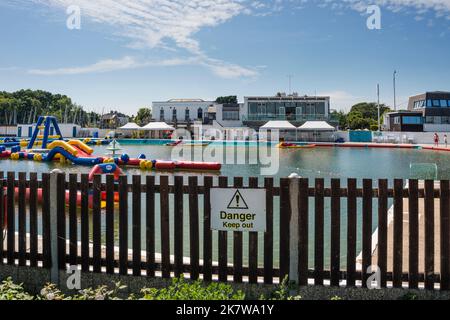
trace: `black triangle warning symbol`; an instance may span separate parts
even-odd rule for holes
[[[248,209],[248,206],[246,202],[242,196],[239,190],[237,190],[235,194],[233,196],[229,204],[228,205],[227,209]]]

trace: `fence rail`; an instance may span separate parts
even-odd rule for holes
[[[437,189],[434,181],[425,181],[423,189],[417,180],[409,180],[406,188],[403,180],[394,180],[391,189],[386,179],[378,180],[376,189],[372,180],[364,179],[360,188],[356,179],[331,179],[331,187],[325,187],[325,179],[279,179],[267,178],[263,180],[220,177],[216,181],[211,177],[205,177],[201,186],[196,176],[189,177],[187,184],[177,175],[170,184],[168,176],[160,176],[158,183],[154,176],[121,176],[117,184],[112,176],[107,176],[104,183],[98,175],[90,182],[85,174],[58,175],[56,188],[51,189],[50,174],[44,173],[39,181],[37,173],[6,173],[0,172],[0,230],[7,230],[0,246],[0,264],[51,268],[53,261],[62,271],[69,265],[78,265],[86,272],[169,278],[188,273],[191,279],[196,279],[273,284],[291,273],[291,259],[298,261],[298,281],[301,286],[307,284],[355,287],[366,281],[371,274],[364,272],[373,262],[372,235],[376,222],[377,228],[377,264],[380,270],[381,286],[418,288],[420,284],[430,290],[435,289],[448,290],[450,286],[450,181],[441,181]],[[260,238],[258,232],[251,232],[246,243],[242,232],[215,231],[210,229],[211,215],[210,190],[215,187],[229,188],[262,188],[266,190],[266,224],[266,231]],[[419,214],[424,212],[424,271],[419,273]],[[52,189],[56,190],[57,222],[55,226],[50,223]],[[51,228],[57,229],[57,260],[51,261]],[[404,244],[404,204],[407,200],[409,210],[408,239]],[[439,202],[440,234],[435,233],[435,200]],[[298,237],[291,235],[291,215],[298,216]],[[294,195],[298,210],[292,211],[293,183],[298,183],[298,193]],[[297,239],[298,257],[291,257],[291,239]],[[361,267],[357,268],[357,239],[361,239]],[[440,270],[436,270],[435,251],[440,253]],[[393,202],[393,220],[389,221],[389,202]],[[388,230],[391,222],[393,227],[393,239],[388,239]],[[160,252],[156,253],[157,228],[159,232]],[[341,238],[344,230],[346,245],[341,247]],[[325,252],[329,254],[329,269],[325,263]],[[213,247],[217,252],[217,262],[213,261]],[[189,257],[185,255],[187,239],[189,246]],[[435,239],[440,239],[440,248],[435,247]],[[101,208],[102,199],[106,201],[106,208]],[[404,267],[404,258],[408,261],[406,271]],[[387,257],[390,248],[393,256]],[[327,230],[326,217],[330,222]],[[275,209],[276,197],[279,204]],[[418,205],[423,198],[423,206]],[[329,244],[329,252],[324,249]],[[390,257],[392,265],[387,265]]]

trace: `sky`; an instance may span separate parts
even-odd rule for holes
[[[380,98],[382,103],[393,106],[393,71],[397,70],[397,103],[399,108],[406,108],[409,96],[423,92],[437,90],[450,91],[450,0],[141,0],[0,0],[0,91],[14,91],[22,89],[41,89],[70,96],[74,102],[98,113],[116,109],[132,115],[141,107],[150,107],[153,101],[164,101],[175,98],[199,98],[207,100],[226,95],[237,95],[241,102],[244,96],[272,95],[278,92],[289,92],[289,79],[291,79],[291,90],[302,95],[330,95],[332,109],[348,111],[353,104],[364,101],[376,101],[376,85],[380,84]],[[380,10],[380,20],[366,9],[375,4]],[[380,21],[379,28],[368,28],[368,19],[371,24]]]

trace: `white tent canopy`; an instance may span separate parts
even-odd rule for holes
[[[300,131],[335,131],[335,128],[324,121],[307,121],[301,126],[299,128]]]
[[[296,130],[296,127],[293,125],[288,121],[269,121],[263,126],[259,129],[280,130]]]
[[[133,122],[130,122],[125,125],[119,128],[121,130],[138,130],[143,129],[140,126]]]
[[[163,122],[150,122],[150,123],[143,127],[142,126],[142,130],[149,131],[174,131],[175,129],[175,128],[168,125],[167,123]]]

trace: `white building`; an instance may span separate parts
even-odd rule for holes
[[[64,138],[75,138],[79,136],[79,134],[82,130],[81,126],[80,126],[76,124],[60,124],[62,123],[58,124],[58,125]],[[31,137],[36,127],[36,124],[17,124],[16,134],[18,138],[26,138]],[[53,127],[51,127],[50,130],[49,134],[51,135],[55,135],[56,133]]]
[[[209,111],[213,111],[210,107],[214,107],[216,103],[213,101],[205,101],[201,99],[174,99],[164,102],[152,102],[152,113],[154,121],[165,122],[171,124],[177,123],[178,124],[184,124],[191,123],[195,121],[201,121],[202,123],[209,118]]]

